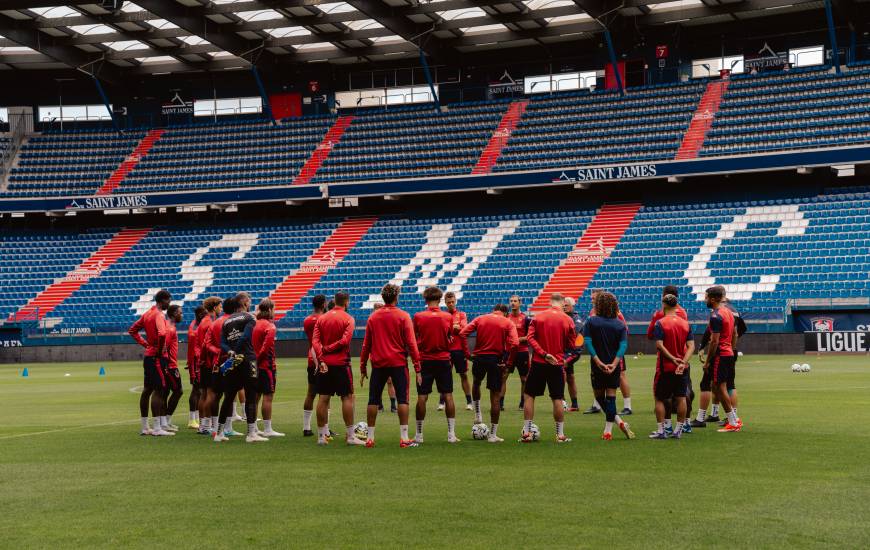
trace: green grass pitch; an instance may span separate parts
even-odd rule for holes
[[[628,359],[635,415],[628,418],[639,438],[628,442],[616,431],[612,443],[599,440],[604,418],[571,412],[565,422],[572,444],[555,445],[548,403],[539,401],[537,420],[543,441],[530,445],[517,444],[522,414],[516,409],[518,381],[512,377],[500,431],[507,441],[498,446],[470,439],[471,412],[457,412],[458,445],[447,445],[445,419],[430,406],[424,447],[399,449],[397,416],[387,413],[378,418],[378,447],[370,449],[335,444],[323,449],[301,434],[301,409],[305,380],[302,360],[280,360],[274,424],[288,437],[253,446],[236,439],[220,446],[183,428],[175,438],[138,437],[137,387],[142,377],[139,363],[105,363],[107,377],[98,376],[99,364],[2,365],[0,374],[0,545],[9,548],[50,547],[101,548],[378,547],[530,548],[535,547],[733,548],[870,547],[870,405],[870,361],[865,357],[745,356],[737,365],[744,432],[724,435],[709,427],[677,441],[648,441],[645,436],[654,427],[651,392],[653,358]],[[588,366],[578,367],[582,405],[589,405]],[[809,374],[791,374],[792,362],[812,363]],[[187,406],[183,397],[174,422],[186,424]],[[358,394],[357,420],[362,420],[366,390]],[[338,406],[333,404],[333,428],[340,429]]]

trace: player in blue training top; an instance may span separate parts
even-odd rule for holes
[[[628,439],[634,439],[635,435],[616,412],[616,391],[620,386],[621,362],[627,348],[627,326],[618,317],[619,308],[616,297],[608,292],[599,292],[595,299],[594,306],[596,314],[587,320],[584,327],[584,343],[591,356],[591,382],[596,399],[602,404],[606,417],[605,429],[601,439],[612,440],[612,428],[615,421]]]

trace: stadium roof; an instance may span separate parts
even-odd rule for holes
[[[620,19],[629,19],[636,28],[666,25],[691,26],[740,21],[822,8],[820,0],[487,0],[359,0],[337,1],[303,0],[140,0],[124,2],[120,10],[110,11],[93,0],[69,0],[64,4],[39,0],[3,0],[0,11],[0,69],[36,69],[81,68],[108,81],[121,81],[124,76],[247,68],[251,63],[270,68],[286,64],[323,63],[348,65],[417,57],[420,46],[435,63],[458,64],[475,53],[489,50],[575,41],[591,38]],[[852,0],[834,0],[856,11]]]

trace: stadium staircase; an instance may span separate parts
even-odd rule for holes
[[[116,234],[71,272],[64,277],[55,281],[40,292],[16,313],[12,316],[17,319],[42,319],[92,278],[99,277],[101,273],[107,269],[143,239],[151,231],[150,227],[141,229],[123,229]]]
[[[502,150],[509,140],[512,133],[526,109],[529,101],[517,101],[511,103],[491,137],[488,143],[482,152],[477,163],[471,173],[474,174],[486,174],[490,173],[497,162]]]
[[[293,180],[293,185],[302,185],[310,183],[323,163],[329,155],[333,148],[340,140],[345,131],[350,125],[355,117],[352,116],[340,116],[328,131],[321,142],[313,152],[309,158],[302,167],[299,173]]]
[[[684,135],[680,146],[675,156],[677,160],[697,158],[703,146],[707,134],[712,124],[729,84],[731,80],[723,80],[708,83],[704,93],[693,116],[690,124]]]
[[[100,189],[96,192],[96,195],[107,195],[112,193],[135,167],[143,157],[147,155],[156,141],[159,140],[164,131],[163,129],[151,129],[139,143],[133,151],[118,167],[104,183]]]
[[[348,219],[341,223],[333,232],[318,248],[298,269],[286,277],[270,295],[275,305],[275,321],[279,320],[295,307],[300,301],[317,283],[324,275],[338,264],[359,242],[377,221],[376,217]]]
[[[635,203],[628,204],[604,204],[581,236],[568,256],[557,267],[531,306],[531,311],[539,311],[549,308],[551,294],[559,292],[568,297],[579,298],[586,289],[598,270],[616,246],[634,219],[642,205]]]

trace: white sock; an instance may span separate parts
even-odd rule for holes
[[[264,431],[267,432],[271,432],[272,430],[272,421],[270,420],[264,420]]]
[[[679,422],[677,422],[674,429],[674,434],[680,434],[682,431],[683,427],[683,423]]]
[[[198,422],[200,418],[200,416],[199,411],[197,410],[198,411],[194,411],[194,417]]]
[[[712,407],[711,416],[718,416],[719,412],[720,405],[718,404],[714,404]]]
[[[735,411],[732,408],[732,411],[728,412],[727,415],[729,423],[736,426],[738,423],[738,418]]]
[[[523,426],[523,432],[526,433],[530,433],[531,431],[532,420],[525,420]]]
[[[194,411],[190,411],[189,414],[189,421],[194,421],[196,418],[196,412]]]
[[[237,408],[235,403],[233,403],[233,416],[238,416],[239,414],[239,409]]]
[[[664,423],[662,422],[658,423],[657,424],[657,433],[663,433],[664,431]]]
[[[344,437],[349,441],[353,439],[354,438],[353,431],[353,424],[344,427]]]
[[[564,422],[556,422],[556,428],[557,436],[560,436],[564,435]]]
[[[303,429],[307,431],[311,431],[311,422],[313,411],[311,410],[303,410]]]
[[[409,439],[408,434],[408,426],[407,424],[405,425],[400,425],[400,436],[401,440],[405,441]]]
[[[370,425],[367,430],[367,440],[370,441],[374,441],[375,435],[375,426],[371,425]]]
[[[141,430],[146,431],[150,429],[147,416],[143,417],[141,417]]]
[[[210,427],[213,429],[217,429],[215,428],[219,427],[218,416],[212,416],[211,418],[211,422]]]
[[[696,420],[699,422],[704,422],[706,419],[707,413],[706,409],[699,409],[697,413]]]
[[[234,431],[233,426],[233,417],[229,416],[226,421],[225,424],[225,431],[231,432]]]
[[[612,432],[613,422],[606,422],[605,424],[605,428],[604,433],[607,434],[611,434]]]
[[[164,426],[169,427],[171,423],[170,420],[171,417],[169,415],[165,415],[164,414],[163,419]]]
[[[421,436],[423,435],[423,427],[424,421],[422,420],[416,420],[416,435]]]
[[[455,436],[455,418],[449,418],[447,419],[448,429],[448,436],[451,437]]]
[[[624,408],[631,409],[631,398],[629,397],[624,397],[623,400],[624,404]]]
[[[482,423],[482,417],[480,407],[480,400],[476,400],[472,402],[475,416],[475,423]]]
[[[615,422],[618,426],[622,426],[624,423],[620,415],[615,415]]]
[[[493,423],[492,425],[491,423],[491,431],[490,429],[491,436],[496,437],[497,435],[498,428],[498,424],[497,423]]]
[[[672,428],[672,422],[670,418],[666,418],[664,421],[664,424],[665,428]]]
[[[248,425],[248,435],[252,435],[256,434],[257,430],[257,426],[256,422],[249,422]]]
[[[737,411],[736,407],[733,407],[732,409],[736,417],[737,416],[738,416],[739,419],[739,416],[737,415]]]
[[[239,406],[243,414],[242,414],[239,416],[246,417],[246,411],[245,402],[239,402]],[[255,419],[252,419],[252,421],[256,421],[256,417]]]

